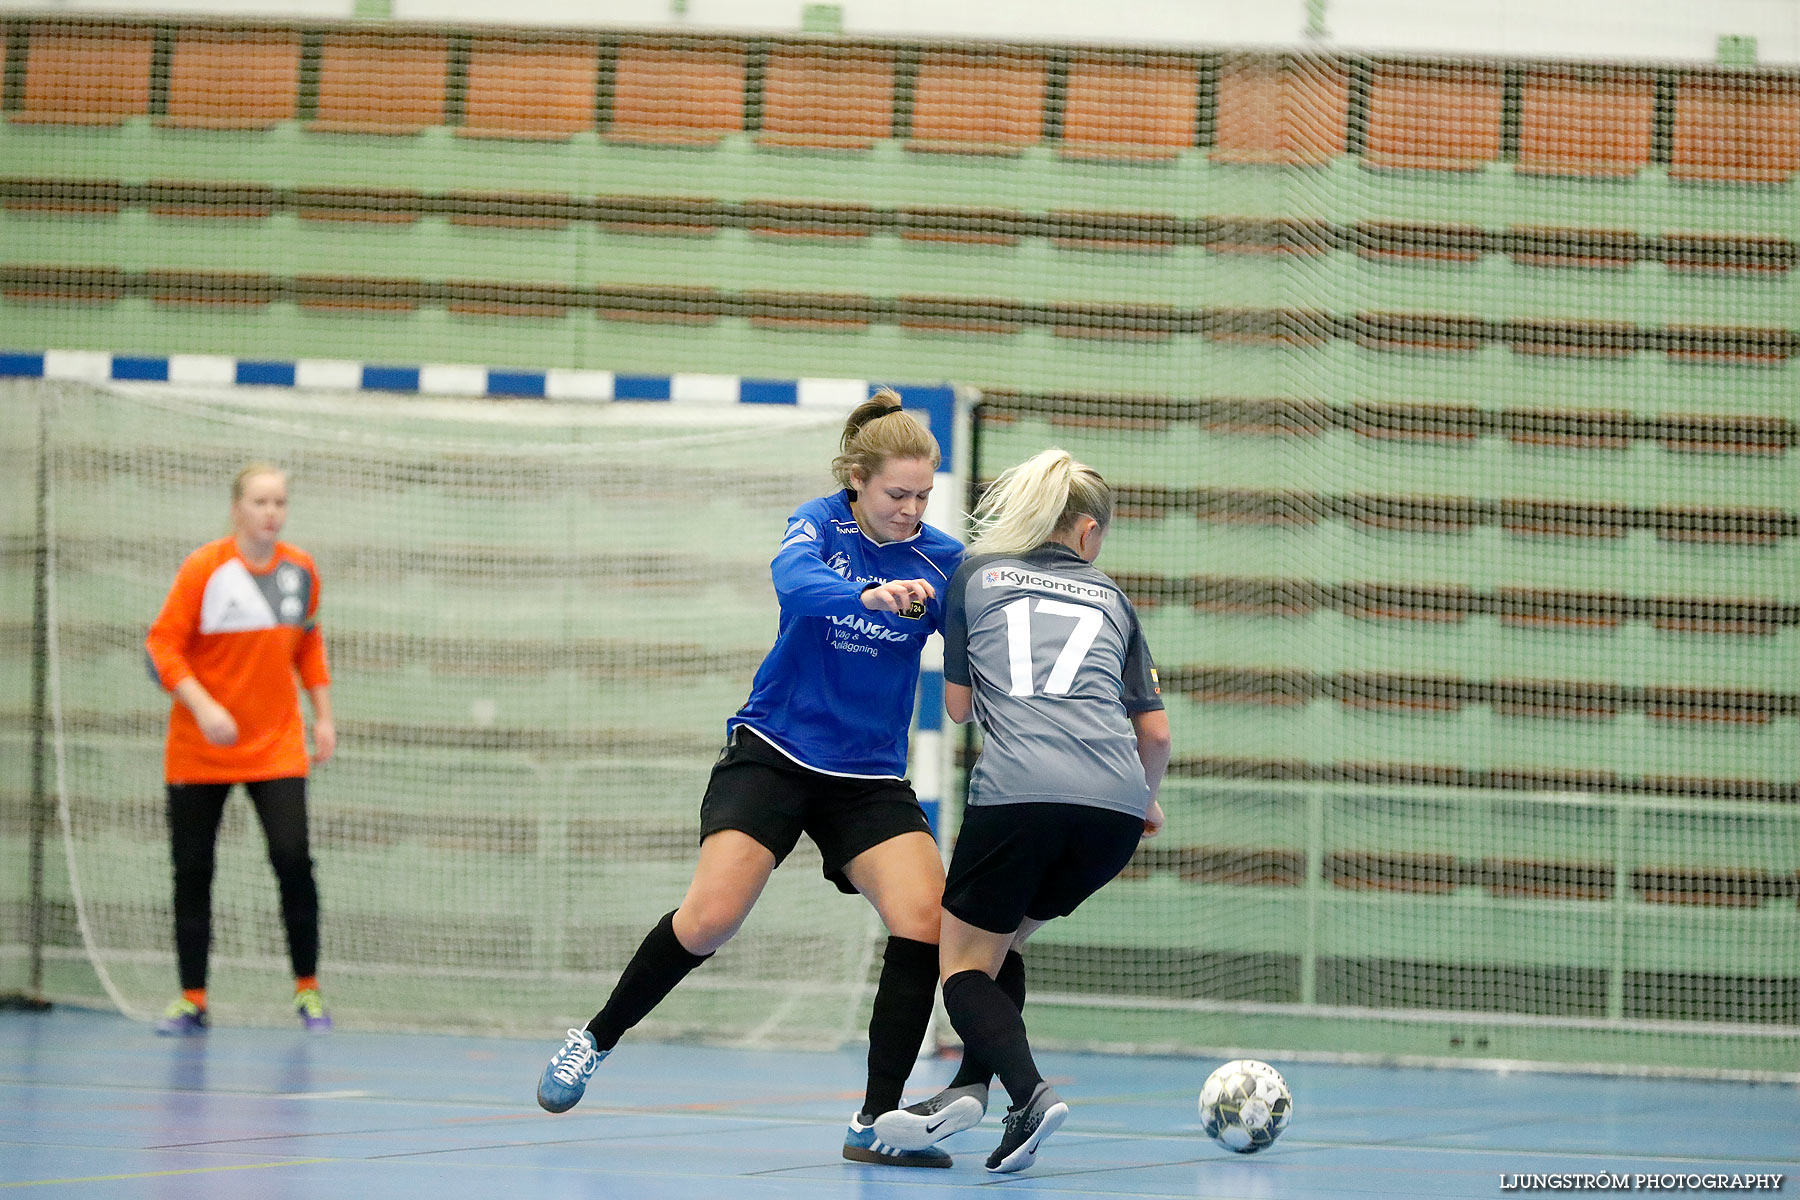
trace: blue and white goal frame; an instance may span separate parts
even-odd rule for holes
[[[577,402],[734,403],[851,409],[886,381],[827,378],[780,379],[697,373],[650,375],[588,369],[489,367],[447,364],[402,365],[330,359],[277,360],[191,354],[152,356],[85,350],[0,351],[0,376],[96,382],[158,382],[205,386],[232,385],[344,391],[355,390],[465,398],[540,399]],[[943,456],[925,519],[959,539],[966,538],[965,500],[969,478],[970,412],[979,394],[947,384],[915,385],[886,383],[900,393],[904,407],[925,414]],[[914,788],[940,846],[946,845],[945,802],[954,773],[955,745],[944,729],[942,641],[933,637],[923,658],[910,766]]]

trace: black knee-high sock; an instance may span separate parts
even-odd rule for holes
[[[993,978],[978,970],[964,970],[944,982],[945,1005],[953,1025],[965,1043],[979,1058],[993,1066],[1016,1107],[1026,1102],[1042,1079],[1031,1054],[1022,1016]]]
[[[1008,951],[994,981],[1022,1014],[1026,998],[1025,963],[1018,951]],[[986,1086],[992,1083],[994,1070],[966,1045],[963,1057],[956,1075],[947,1086],[955,1088],[978,1084]]]
[[[931,1012],[938,971],[938,946],[893,935],[887,940],[869,1028],[868,1079],[862,1114],[870,1118],[898,1107],[906,1079],[918,1057]]]
[[[673,931],[673,911],[663,917],[644,939],[621,975],[605,1006],[587,1025],[598,1050],[611,1050],[626,1032],[647,1016],[688,973],[712,956],[693,955],[682,946]]]

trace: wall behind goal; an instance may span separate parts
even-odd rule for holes
[[[1172,831],[1101,906],[1045,939],[1041,1003],[1069,1014],[1065,1034],[1091,1036],[1103,1011],[1122,1040],[1734,1066],[1792,1060],[1800,1002],[1793,816],[1800,747],[1796,734],[1795,183],[1800,164],[1800,79],[1790,72],[1645,62],[1136,50],[1069,45],[659,36],[623,31],[19,20],[9,27],[1,233],[0,300],[14,346],[424,364],[967,381],[983,388],[982,470],[1057,440],[1106,471],[1125,499],[1107,560],[1148,614],[1177,730]],[[255,86],[223,67],[256,56]]]
[[[1518,0],[1496,5],[1444,4],[1421,0],[1289,0],[1248,6],[1227,0],[1130,0],[1100,7],[1084,0],[995,0],[979,5],[921,0],[902,5],[866,0],[842,0],[834,6],[838,31],[856,37],[944,38],[961,37],[1013,41],[1056,41],[1143,46],[1306,46],[1316,51],[1337,50],[1644,58],[1706,62],[1733,48],[1720,39],[1751,39],[1759,62],[1800,63],[1800,24],[1789,6],[1757,0],[1726,0],[1704,5],[1676,1],[1590,0],[1579,4]],[[183,0],[65,0],[53,7],[61,13],[131,13],[143,16],[222,16],[253,21],[276,19],[342,20],[379,13],[410,22],[485,24],[557,28],[631,28],[669,33],[792,34],[805,29],[808,5],[784,0],[612,0],[601,6],[564,0],[519,0],[499,12],[484,0]],[[0,0],[0,10],[44,11],[43,0]]]

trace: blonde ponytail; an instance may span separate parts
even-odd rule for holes
[[[902,411],[900,395],[891,388],[881,387],[849,415],[841,438],[840,452],[832,462],[832,471],[840,486],[854,490],[853,475],[866,482],[880,472],[888,461],[898,459],[928,459],[934,470],[941,464],[941,454],[936,439],[925,424],[912,414]]]
[[[1091,516],[1104,528],[1109,527],[1112,515],[1112,491],[1095,470],[1074,460],[1067,451],[1052,447],[1003,472],[985,492],[973,516],[974,536],[967,549],[970,554],[1015,554],[1027,552],[1069,531],[1078,517]]]

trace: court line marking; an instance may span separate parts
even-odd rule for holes
[[[314,1158],[258,1164],[238,1164],[135,1173],[6,1182],[0,1182],[0,1188],[15,1188],[95,1182],[109,1182],[184,1176],[219,1172],[252,1170],[317,1164],[335,1161],[331,1159]]]

